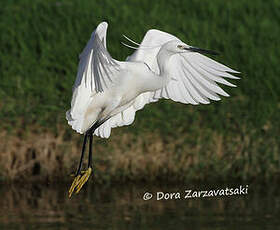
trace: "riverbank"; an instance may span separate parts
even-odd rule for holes
[[[233,180],[247,181],[262,180],[269,180],[278,178],[280,174],[279,169],[280,162],[279,155],[279,143],[276,136],[268,139],[264,142],[265,134],[258,136],[255,130],[249,130],[243,129],[238,132],[225,134],[205,129],[193,129],[188,132],[179,128],[177,136],[164,136],[156,128],[154,132],[144,132],[140,135],[131,133],[129,128],[123,128],[113,129],[110,139],[94,138],[93,152],[94,168],[94,182],[99,183],[107,183],[133,181],[144,181],[148,182],[159,181],[173,182],[186,181]],[[12,135],[1,131],[0,138],[0,164],[1,170],[0,174],[2,182],[11,182],[22,181],[27,182],[38,181],[71,181],[70,174],[76,170],[80,155],[82,140],[82,136],[71,131],[69,127],[60,126],[55,134],[47,129],[39,131],[39,127],[27,127],[26,131],[22,131]]]

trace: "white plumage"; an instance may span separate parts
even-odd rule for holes
[[[106,138],[110,136],[111,128],[127,125],[131,124],[134,120],[135,112],[143,108],[146,104],[157,101],[161,98],[169,99],[186,104],[208,104],[212,100],[221,100],[219,95],[226,96],[230,96],[216,83],[219,83],[233,87],[236,86],[223,78],[237,79],[239,78],[229,73],[238,73],[238,72],[199,53],[211,53],[211,51],[195,48],[184,43],[176,37],[168,33],[153,29],[148,31],[136,51],[123,62],[115,60],[111,57],[106,48],[106,35],[108,24],[105,22],[101,22],[92,34],[90,39],[80,56],[80,61],[78,69],[77,78],[73,88],[73,93],[71,105],[71,109],[67,111],[66,118],[73,129],[80,133],[84,133],[91,128],[94,123],[99,122],[105,122],[94,131],[95,135]]]

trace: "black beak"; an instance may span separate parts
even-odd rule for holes
[[[203,54],[220,55],[219,54],[219,53],[215,51],[203,49],[196,47],[191,47],[187,48],[183,48],[186,50],[193,52],[197,52]]]

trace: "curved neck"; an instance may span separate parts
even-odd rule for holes
[[[170,69],[169,64],[170,57],[173,55],[169,51],[168,52],[164,46],[162,46],[157,55],[157,61],[159,69],[159,73],[154,73],[153,71],[153,78],[152,76],[149,80],[149,84],[147,85],[145,85],[145,90],[143,91],[155,91],[164,88],[168,83],[171,79],[171,74],[169,73]]]
[[[170,58],[172,55],[173,54],[169,52],[164,48],[166,47],[162,46],[157,55],[157,60],[159,68],[159,74],[161,77],[165,77],[168,78],[169,76],[169,62]]]

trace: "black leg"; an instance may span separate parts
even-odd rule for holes
[[[81,171],[82,163],[84,157],[85,147],[86,149],[87,138],[89,137],[90,140],[89,145],[89,150],[88,167],[92,167],[92,144],[93,134],[95,130],[107,120],[107,119],[105,120],[100,122],[96,122],[85,134],[82,150],[82,152],[78,168],[76,174],[76,176],[80,175]]]
[[[88,180],[92,172],[92,148],[93,134],[96,129],[107,120],[103,120],[102,122],[97,122],[85,133],[81,156],[79,165],[77,170],[76,175],[69,190],[69,198],[71,197],[74,191],[77,193],[80,191],[83,186]],[[81,176],[81,171],[82,163],[86,146],[88,136],[89,138],[89,151],[88,164],[88,168]]]
[[[110,117],[101,121],[98,121],[95,123],[93,125],[86,133],[88,134],[92,134],[93,136],[94,131],[105,122],[110,118]]]
[[[89,135],[89,151],[88,164],[88,168],[93,168],[92,165],[92,147],[93,135],[91,132]]]
[[[84,154],[86,146],[87,139],[88,135],[86,134],[85,133],[83,144],[81,156],[78,168],[76,174],[77,177],[81,172],[82,163],[84,156]]]

